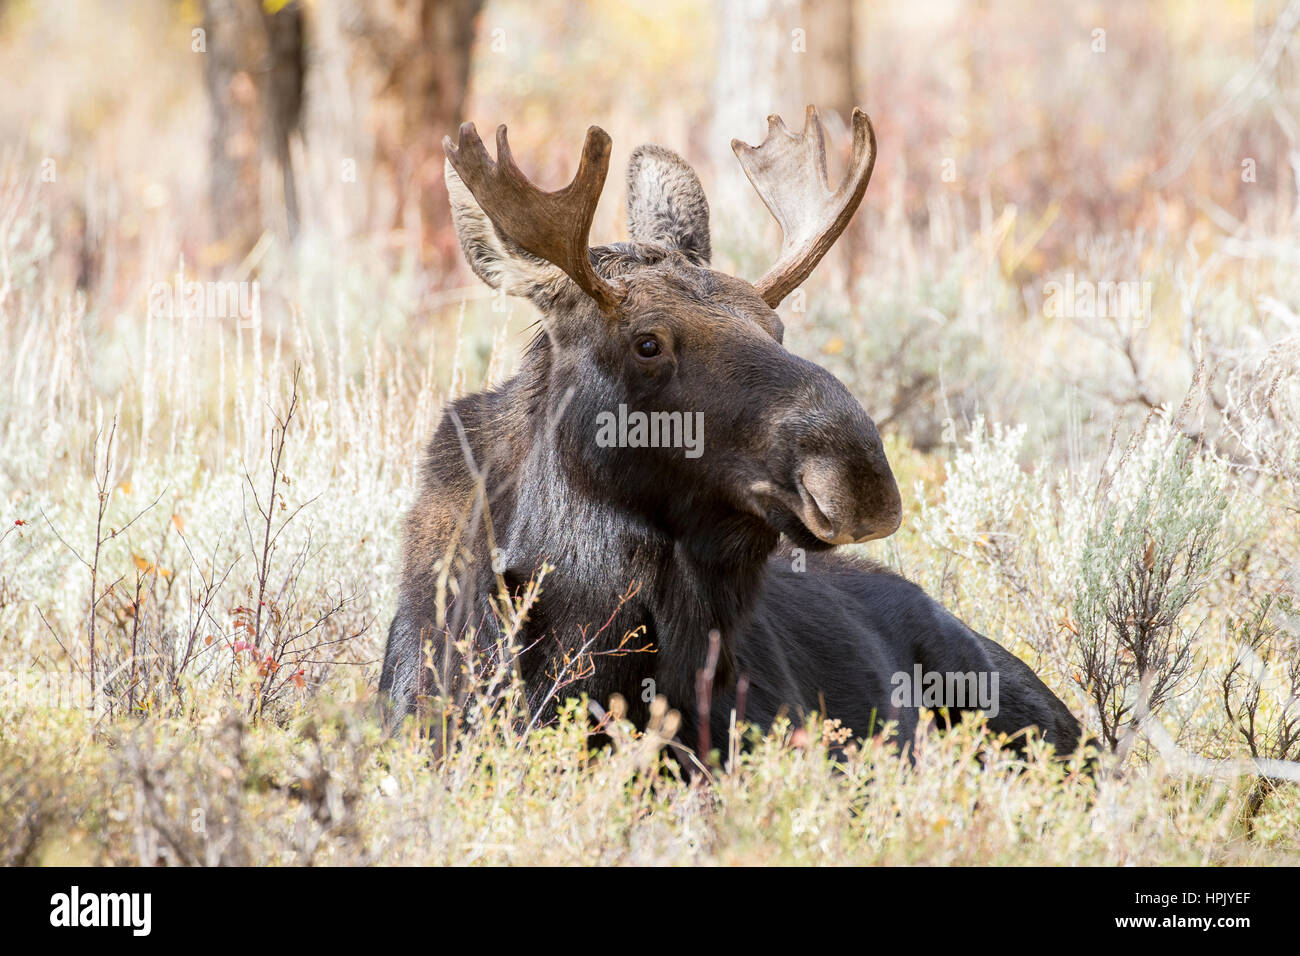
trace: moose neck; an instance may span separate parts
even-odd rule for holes
[[[733,644],[762,592],[767,558],[777,544],[777,534],[755,519],[732,512],[699,513],[688,526],[630,508],[598,490],[617,480],[617,475],[593,474],[558,434],[555,440],[535,440],[519,472],[518,495],[504,556],[515,584],[525,583],[543,561],[555,566],[526,625],[523,644],[573,651],[584,645],[595,655],[623,646],[634,650],[653,644],[653,652],[595,658],[595,670],[586,687],[597,700],[614,692],[640,695],[641,686],[624,686],[630,678],[654,678],[656,689],[678,708],[694,700],[695,672],[706,664],[711,630],[720,633],[721,645],[716,681],[725,683],[734,677]]]

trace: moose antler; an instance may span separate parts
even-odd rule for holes
[[[852,119],[853,137],[852,156],[846,178],[833,193],[828,186],[823,126],[813,105],[807,107],[805,126],[800,136],[790,133],[779,115],[768,116],[769,134],[760,146],[752,147],[735,138],[731,146],[751,183],[781,227],[783,236],[780,258],[754,286],[772,309],[807,278],[849,223],[864,194],[874,166],[876,147],[874,132],[867,114],[855,108]]]
[[[522,249],[559,267],[606,312],[612,311],[624,297],[623,285],[601,278],[593,268],[588,253],[589,232],[609,166],[612,140],[604,130],[594,126],[588,129],[579,167],[570,185],[550,193],[537,188],[522,174],[511,155],[505,124],[498,127],[496,136],[497,160],[491,160],[472,122],[460,126],[458,147],[446,136],[442,143],[447,158],[494,226]]]

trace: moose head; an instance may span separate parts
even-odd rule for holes
[[[875,136],[865,113],[854,110],[852,159],[842,184],[828,187],[823,127],[811,106],[801,135],[791,134],[778,116],[769,117],[769,135],[758,148],[732,141],[742,167],[783,231],[782,249],[776,264],[754,284],[710,268],[709,209],[699,178],[682,158],[658,146],[642,146],[633,153],[628,170],[627,220],[631,241],[590,248],[588,235],[610,163],[611,137],[598,127],[589,128],[577,173],[568,187],[547,193],[526,179],[512,157],[504,125],[497,130],[495,162],[471,123],[461,126],[458,145],[445,138],[446,176],[453,215],[465,256],[476,274],[493,288],[531,300],[540,311],[547,342],[537,386],[554,430],[553,440],[533,448],[585,494],[648,517],[674,539],[689,539],[701,526],[743,526],[771,547],[781,532],[802,548],[820,549],[887,536],[901,523],[900,496],[875,425],[849,391],[829,372],[785,349],[777,305],[807,278],[847,225],[865,193],[875,159]],[[617,417],[620,428],[629,419],[663,427],[651,440],[598,440]]]

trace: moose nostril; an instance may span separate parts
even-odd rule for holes
[[[805,462],[797,483],[805,508],[805,517],[809,520],[810,528],[828,538],[838,538],[844,517],[852,510],[844,508],[844,484],[834,463],[824,458],[814,458]]]
[[[834,532],[834,523],[826,513],[826,510],[817,499],[816,492],[809,488],[808,484],[801,475],[797,481],[797,485],[808,517],[812,519],[813,524],[828,531]]]
[[[901,502],[892,474],[887,468],[883,476],[872,471],[873,477],[859,475],[856,481],[847,463],[825,457],[813,457],[804,462],[796,483],[802,504],[802,519],[809,530],[829,543],[840,544],[864,541],[887,536],[897,530],[901,516]]]

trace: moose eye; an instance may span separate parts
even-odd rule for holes
[[[637,357],[644,359],[650,359],[659,355],[661,351],[661,347],[658,339],[652,336],[643,336],[637,340],[634,348]]]

